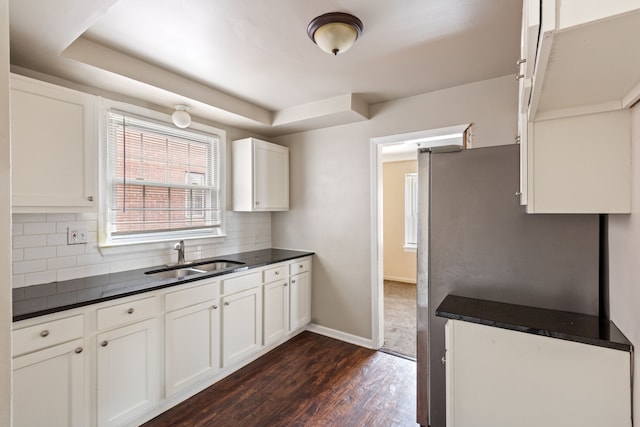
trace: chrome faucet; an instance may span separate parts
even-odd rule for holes
[[[177,264],[184,264],[185,262],[185,255],[184,251],[185,247],[183,239],[177,243],[175,243],[173,249],[178,251],[178,259]]]

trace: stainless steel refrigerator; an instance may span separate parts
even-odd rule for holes
[[[599,306],[599,217],[595,215],[527,215],[516,194],[519,187],[519,148],[516,144],[446,153],[430,153],[422,149],[418,157],[420,218],[419,223],[418,275],[418,422],[424,426],[445,427],[445,412],[444,319],[435,317],[435,310],[447,294],[452,294],[531,306],[597,315]],[[487,384],[487,392],[491,393],[491,384]]]

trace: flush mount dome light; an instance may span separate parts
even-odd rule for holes
[[[335,55],[347,51],[361,34],[363,30],[363,25],[360,19],[352,15],[340,12],[331,12],[319,16],[313,19],[309,24],[307,28],[307,33],[311,40],[315,43],[325,52]]]
[[[175,110],[172,114],[172,120],[175,126],[179,128],[187,128],[191,123],[191,117],[188,111],[188,107],[185,105],[176,105]]]

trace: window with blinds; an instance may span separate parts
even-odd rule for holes
[[[189,235],[215,236],[221,234],[222,214],[220,204],[219,136],[186,129],[179,129],[164,123],[115,110],[109,110],[107,123],[108,191],[108,237],[111,242],[134,240],[152,241],[165,239],[175,235],[182,237]]]

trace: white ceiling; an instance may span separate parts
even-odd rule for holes
[[[368,119],[368,105],[514,73],[518,55],[521,0],[338,0],[316,1],[281,0],[10,0],[11,62],[15,70],[29,69],[98,89],[138,98],[169,110],[177,103],[187,103],[195,116],[270,135]],[[357,16],[364,22],[364,32],[352,49],[336,57],[324,53],[307,38],[306,28],[311,18],[331,11],[345,11]]]

